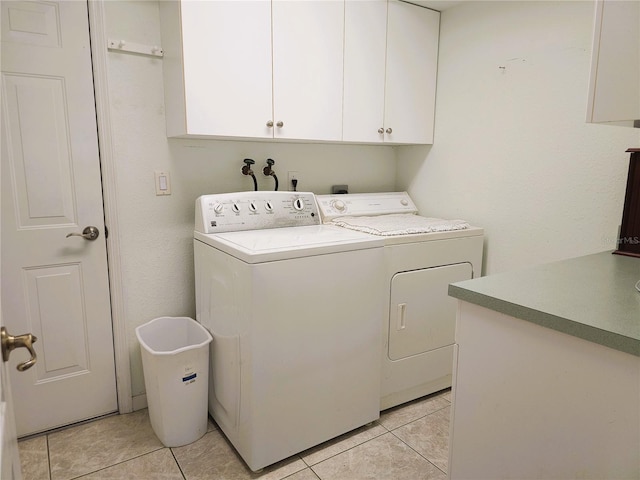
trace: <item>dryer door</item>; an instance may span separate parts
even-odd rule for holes
[[[453,344],[454,340],[456,317],[456,300],[448,295],[448,284],[472,278],[472,266],[469,262],[398,273],[392,277],[391,290],[388,355],[391,360],[397,360]]]

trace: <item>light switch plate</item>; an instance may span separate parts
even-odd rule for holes
[[[169,172],[159,171],[155,171],[155,181],[156,195],[158,196],[171,195],[171,185]]]

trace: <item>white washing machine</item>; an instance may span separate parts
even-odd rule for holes
[[[280,192],[241,192],[203,196],[197,200],[194,242],[196,297],[196,318],[212,333],[210,376],[209,411],[251,470],[257,470],[377,419],[379,414],[380,371],[371,366],[378,362],[382,319],[383,241],[366,234],[321,224],[315,197],[312,193]]]
[[[456,301],[448,295],[448,284],[480,276],[483,250],[483,229],[471,226],[459,220],[446,220],[420,217],[414,203],[406,192],[368,194],[318,195],[317,199],[324,223],[340,226],[351,231],[367,232],[374,237],[383,239],[385,243],[385,297],[382,352],[380,410],[392,407],[451,386],[456,315]]]

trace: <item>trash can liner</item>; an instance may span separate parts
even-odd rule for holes
[[[190,318],[184,317],[160,317],[136,328],[136,333],[141,346],[154,355],[175,355],[184,351],[204,346],[211,342],[212,338],[208,331],[198,323]],[[184,328],[184,324],[179,327],[173,324],[182,322],[187,320],[196,324],[193,328]],[[170,332],[164,329],[169,328]]]

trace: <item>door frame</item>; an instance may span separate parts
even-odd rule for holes
[[[105,224],[109,230],[109,235],[106,241],[108,259],[107,260],[110,293],[117,397],[119,414],[129,413],[133,411],[130,363],[123,290],[118,219],[118,205],[116,191],[116,164],[113,151],[108,79],[108,43],[106,35],[104,0],[87,0],[94,87],[99,148],[100,167],[102,179]]]

